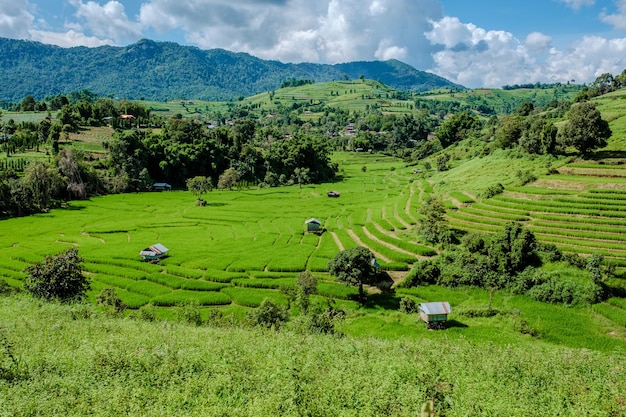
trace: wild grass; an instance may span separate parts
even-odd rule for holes
[[[463,328],[452,328],[442,332],[430,332],[422,327],[414,332],[420,335],[418,340],[409,333],[397,339],[312,336],[288,331],[272,332],[239,328],[198,327],[172,321],[164,324],[131,319],[121,320],[86,307],[80,309],[54,304],[41,305],[20,299],[0,299],[0,328],[5,342],[19,361],[11,381],[1,380],[4,395],[0,396],[0,408],[4,414],[17,416],[36,415],[140,415],[148,417],[167,415],[205,416],[210,415],[331,415],[395,416],[419,415],[423,402],[434,398],[437,414],[453,417],[472,415],[530,416],[620,415],[625,412],[623,394],[626,390],[626,374],[621,364],[625,359],[620,353],[604,354],[587,350],[568,349],[539,342],[531,348],[528,338],[506,345],[459,337],[454,333]],[[415,319],[397,315],[381,318],[389,328],[402,329]],[[10,317],[22,317],[14,322]]]

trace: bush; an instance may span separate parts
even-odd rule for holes
[[[526,171],[519,170],[516,174],[517,177],[520,182],[520,186],[527,185],[525,184],[531,183],[537,180],[537,177],[529,170],[524,170]]]
[[[61,301],[77,300],[82,299],[90,288],[90,284],[86,276],[82,275],[82,265],[83,259],[79,256],[77,248],[70,248],[54,256],[47,255],[44,260],[26,268],[25,271],[29,276],[26,281],[25,285],[25,289],[34,296],[48,300],[57,299]]]
[[[260,306],[248,313],[248,319],[252,325],[267,328],[272,328],[278,330],[288,319],[287,310],[283,307],[279,306],[273,302],[267,299],[265,299]]]
[[[498,183],[488,187],[482,194],[482,197],[487,199],[504,192],[504,187],[502,184]]]
[[[191,324],[197,326],[203,325],[203,319],[202,321],[200,310],[197,304],[193,303],[188,303],[183,306],[178,312],[177,316],[178,320],[184,323]]]
[[[404,297],[400,300],[400,304],[399,308],[400,312],[402,312],[408,314],[416,313],[418,311],[417,304],[413,298],[406,296],[408,297]]]
[[[114,288],[105,288],[96,296],[96,300],[99,305],[103,306],[108,309],[115,313],[121,313],[128,307],[122,301],[117,294]]]

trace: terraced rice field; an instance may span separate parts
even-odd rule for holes
[[[405,271],[420,258],[435,254],[434,250],[416,241],[418,235],[413,231],[422,185],[398,160],[366,154],[345,154],[338,157],[344,181],[331,185],[211,192],[205,198],[209,204],[204,207],[195,206],[195,198],[188,191],[173,192],[112,195],[71,203],[69,208],[31,217],[0,221],[1,278],[18,287],[24,278],[23,268],[49,254],[53,254],[71,246],[78,247],[87,273],[92,277],[92,298],[104,288],[114,287],[124,303],[134,309],[150,303],[166,307],[195,303],[202,306],[235,305],[255,308],[265,297],[282,304],[286,303],[279,287],[293,285],[298,272],[308,270],[317,274],[322,283],[320,294],[340,299],[350,299],[357,290],[336,283],[326,272],[328,263],[341,249],[361,245],[371,248],[385,270]],[[138,251],[158,242],[170,249],[170,256],[155,264],[142,262]],[[304,221],[312,216],[322,221],[325,232],[320,234],[306,233]],[[341,192],[341,198],[328,198],[326,193],[332,189]],[[367,173],[360,171],[365,164]]]
[[[602,254],[608,261],[626,268],[626,165],[608,165],[593,163],[569,164],[560,169],[560,174],[540,178],[534,186],[522,187],[510,187],[502,194],[476,203],[459,205],[458,210],[449,210],[448,217],[453,226],[462,230],[491,232],[496,230],[508,221],[518,221],[524,223],[537,237],[540,241],[551,243],[565,251],[586,255],[595,253]]]

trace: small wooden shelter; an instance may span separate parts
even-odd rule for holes
[[[157,261],[163,257],[167,256],[169,249],[159,243],[148,247],[143,250],[139,253],[143,260],[150,261]]]
[[[153,190],[156,191],[171,191],[171,185],[167,183],[154,183],[152,187]]]
[[[307,231],[316,233],[321,231],[321,221],[315,218],[311,218],[307,220],[306,219],[305,223],[307,226]]]
[[[447,321],[448,315],[451,311],[450,306],[448,302],[431,302],[427,303],[420,303],[418,306],[420,319],[424,321],[429,328],[439,328],[444,326],[446,321]]]

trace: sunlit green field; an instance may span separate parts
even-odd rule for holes
[[[624,308],[618,303],[567,308],[545,304],[497,293],[491,303],[501,313],[487,319],[464,314],[467,310],[484,309],[489,305],[489,294],[485,290],[426,287],[378,294],[374,290],[363,307],[355,301],[356,289],[337,283],[326,271],[328,261],[344,248],[361,245],[371,249],[384,269],[398,282],[411,265],[435,252],[418,240],[416,228],[420,199],[440,188],[411,173],[413,169],[390,157],[346,152],[335,156],[340,165],[342,180],[331,184],[211,192],[203,197],[209,203],[204,207],[195,206],[195,196],[185,191],[113,195],[68,203],[69,207],[34,216],[0,221],[0,277],[13,286],[21,286],[26,266],[71,246],[78,246],[86,272],[92,279],[91,302],[103,288],[113,287],[124,302],[133,310],[152,303],[161,318],[175,318],[177,309],[190,304],[198,305],[205,318],[215,309],[239,317],[268,298],[280,305],[288,305],[280,286],[292,286],[299,271],[310,270],[319,278],[318,293],[312,301],[323,304],[328,297],[349,314],[340,326],[344,333],[357,336],[428,338],[433,336],[416,317],[398,312],[400,298],[409,296],[418,301],[448,300],[454,308],[447,335],[507,344],[533,340],[529,333],[538,340],[575,347],[584,347],[607,351],[625,349]],[[157,265],[140,261],[139,251],[157,242],[170,248],[170,255]],[[306,233],[305,219],[320,218],[326,231],[320,235]],[[471,193],[451,192],[453,198],[469,201]],[[340,198],[328,198],[326,193],[332,190],[340,192]],[[469,207],[457,211],[463,214]]]

